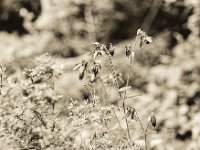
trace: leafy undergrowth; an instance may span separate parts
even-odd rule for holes
[[[188,39],[184,40],[179,34],[175,35],[177,39],[178,43],[173,49],[167,50],[165,37],[156,37],[153,43],[151,38],[139,29],[135,42],[129,41],[116,45],[105,46],[105,45],[97,42],[85,49],[90,49],[90,55],[86,54],[84,57],[61,59],[60,57],[76,56],[76,53],[64,53],[66,43],[60,43],[65,46],[58,48],[61,52],[46,54],[36,58],[35,64],[31,58],[17,60],[20,66],[6,64],[7,61],[11,62],[17,58],[23,58],[29,56],[36,55],[48,50],[55,44],[50,42],[53,36],[42,32],[40,35],[25,36],[19,40],[16,36],[12,36],[13,40],[5,41],[7,34],[3,35],[1,39],[2,48],[6,47],[6,51],[1,51],[2,61],[7,67],[0,65],[0,149],[18,149],[22,150],[29,149],[47,150],[54,149],[148,149],[175,149],[199,149],[200,141],[200,130],[199,126],[200,114],[199,110],[200,102],[200,73],[199,30],[198,25],[194,26],[195,19],[199,13],[195,13],[190,18],[189,26],[192,32]],[[79,46],[83,44],[79,41],[68,46],[70,50],[80,52]],[[72,72],[72,67],[77,63],[79,63],[74,69],[79,71],[79,76],[76,71]],[[11,59],[9,54],[13,54]],[[196,11],[200,11],[196,7]]]
[[[125,104],[128,98],[133,98],[138,95],[131,95],[127,92],[132,88],[129,84],[131,73],[131,67],[133,58],[136,51],[136,45],[132,48],[130,44],[126,48],[126,56],[130,61],[130,67],[127,80],[127,84],[122,88],[119,82],[124,83],[121,74],[116,70],[113,62],[115,50],[111,43],[108,47],[103,44],[96,42],[88,60],[84,60],[75,66],[74,70],[79,69],[79,79],[85,78],[89,81],[85,84],[85,88],[89,93],[89,97],[84,99],[80,102],[73,98],[64,98],[55,86],[55,82],[63,73],[64,66],[56,62],[48,53],[36,58],[35,62],[32,66],[28,66],[21,71],[16,72],[7,76],[6,69],[2,64],[0,67],[0,73],[1,123],[1,149],[77,149],[140,149],[145,146],[147,150],[150,145],[152,140],[147,140],[147,135],[151,127],[155,130],[156,124],[156,118],[154,114],[149,115],[149,119],[147,124],[143,125],[142,121],[135,108]],[[152,39],[139,29],[136,36],[137,42],[139,48],[152,42]],[[142,143],[137,142],[131,132],[135,126],[133,122],[137,123],[141,134],[139,138]],[[109,62],[110,70],[104,70],[100,62],[100,56],[107,58]],[[109,100],[113,93],[108,93],[110,89],[115,89],[118,99],[113,105]],[[60,101],[64,102],[61,106]]]
[[[107,46],[99,43],[94,43],[91,49],[95,50],[74,68],[79,70],[79,75],[76,73],[69,73],[68,61],[63,61],[56,56],[56,59],[47,54],[36,58],[35,64],[26,67],[21,71],[16,69],[15,73],[11,73],[10,68],[4,68],[1,64],[0,73],[1,78],[0,93],[0,130],[0,149],[49,149],[140,149],[144,149],[146,144],[150,149],[199,149],[200,119],[199,105],[200,99],[200,64],[199,60],[200,54],[199,49],[200,45],[198,36],[192,35],[186,41],[182,41],[169,53],[164,47],[162,41],[156,41],[150,45],[145,45],[146,43],[151,42],[151,38],[143,35],[145,38],[138,42],[136,37],[136,43],[143,44],[136,47],[129,45],[125,48],[125,44],[115,48],[111,45]],[[157,123],[154,129],[155,122],[151,122],[155,115],[148,115],[155,112]],[[61,83],[64,84],[68,82],[67,87],[57,86]],[[72,98],[69,97],[70,91],[74,93]],[[79,99],[82,91],[84,98]],[[78,76],[83,80],[78,82]],[[158,42],[162,47],[156,46]],[[77,78],[77,82],[73,81]]]

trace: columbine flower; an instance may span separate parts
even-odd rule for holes
[[[93,43],[95,46],[95,48],[91,54],[92,54],[95,59],[97,56],[102,56],[100,55],[106,56],[106,49],[107,49],[105,45],[103,44],[101,44],[97,42]]]
[[[130,118],[128,117],[130,116],[132,111],[131,108],[127,108],[127,111],[124,117],[124,118],[128,119],[126,118]]]
[[[115,47],[113,47],[112,43],[110,43],[109,48],[108,50],[110,55],[113,56],[114,54]]]
[[[79,78],[80,80],[83,79],[85,71],[87,70],[88,62],[84,60],[82,60],[82,62],[78,64],[76,64],[74,68],[73,69],[73,70],[77,70],[78,68],[79,72]]]
[[[129,45],[128,45],[124,48],[126,48],[126,56],[129,58],[131,55],[132,47]]]
[[[137,32],[137,38],[141,39],[140,40],[139,46],[142,47],[143,45],[152,43],[153,41],[152,37],[148,36],[145,32],[140,29],[138,29]]]
[[[127,108],[127,111],[124,117],[125,119],[126,117],[126,119],[130,117],[130,119],[137,121],[138,120],[137,117],[135,108],[129,107],[131,108]]]
[[[133,120],[138,121],[138,118],[137,117],[135,108],[132,108],[131,116],[131,120],[132,118]]]
[[[100,61],[95,61],[94,64],[91,69],[91,73],[92,77],[91,76],[91,81],[94,81],[99,71],[99,69],[101,69]]]
[[[131,45],[128,45],[125,47],[126,51],[126,57],[131,58],[129,57],[133,58],[134,56],[134,51]]]

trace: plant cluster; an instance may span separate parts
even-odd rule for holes
[[[48,53],[36,58],[35,64],[31,67],[25,68],[23,72],[17,75],[9,77],[5,77],[6,71],[4,67],[0,64],[0,113],[0,142],[3,146],[2,149],[15,149],[26,150],[30,149],[43,150],[47,150],[56,149],[60,150],[69,149],[141,149],[141,146],[135,143],[130,132],[131,128],[129,123],[132,119],[137,122],[141,129],[141,133],[144,135],[145,149],[148,149],[147,133],[151,127],[156,128],[156,116],[152,113],[149,117],[148,125],[145,127],[140,118],[134,106],[126,106],[126,98],[133,98],[138,95],[130,95],[126,92],[132,88],[129,85],[129,80],[131,73],[133,60],[135,52],[143,46],[152,42],[152,38],[146,35],[146,33],[139,29],[136,38],[136,42],[134,46],[128,45],[125,49],[125,53],[130,62],[127,81],[124,81],[121,73],[116,70],[113,61],[116,49],[111,43],[107,46],[97,42],[93,43],[94,48],[90,55],[93,56],[88,60],[82,60],[80,64],[75,65],[74,70],[79,70],[79,79],[81,80],[87,76],[90,80],[85,85],[85,89],[90,93],[90,97],[80,102],[72,98],[65,100],[60,93],[57,92],[54,85],[57,78],[62,75],[64,66],[55,62]],[[108,88],[114,87],[118,94],[117,104],[110,104],[109,99]],[[100,60],[101,56],[106,57],[110,68],[107,75],[102,71],[104,67]],[[117,123],[117,129],[110,128]],[[63,106],[56,105],[64,102]],[[114,136],[119,133],[119,136]]]

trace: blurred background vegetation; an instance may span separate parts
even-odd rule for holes
[[[149,112],[155,111],[158,118],[158,133],[155,137],[163,139],[163,143],[156,148],[161,149],[191,149],[195,150],[200,149],[200,65],[199,59],[200,55],[200,0],[111,0],[52,0],[0,0],[0,55],[1,63],[7,66],[8,73],[12,74],[28,65],[32,63],[32,58],[46,52],[50,53],[53,57],[65,65],[66,72],[57,84],[59,90],[67,97],[76,97],[83,98],[88,94],[83,91],[83,86],[78,79],[78,75],[72,71],[73,66],[77,63],[88,53],[92,50],[91,43],[97,41],[106,44],[113,42],[118,52],[116,64],[122,66],[120,70],[123,74],[123,69],[127,64],[123,63],[122,53],[124,54],[126,44],[133,44],[137,29],[140,28],[155,39],[153,44],[142,49],[142,53],[138,54],[134,63],[134,69],[131,83],[133,90],[143,94],[129,104],[137,108],[142,115],[147,116]]]

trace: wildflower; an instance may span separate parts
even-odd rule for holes
[[[110,55],[113,56],[114,54],[115,47],[113,47],[112,43],[110,43],[109,48],[108,50]]]
[[[92,54],[95,59],[97,56],[102,56],[100,55],[106,56],[106,46],[103,44],[101,44],[97,42],[94,42],[96,43],[92,43],[96,46],[95,48],[91,54]]]
[[[134,56],[134,51],[131,45],[128,45],[125,47],[126,51],[126,57],[131,58],[129,57],[133,58]]]
[[[131,116],[131,120],[132,119],[136,121],[138,120],[136,113],[136,112],[135,108],[132,108]]]
[[[129,116],[130,116],[132,111],[131,108],[127,108],[127,111],[124,117],[125,118],[129,118]]]
[[[84,60],[82,60],[82,62],[78,64],[77,63],[73,69],[74,70],[79,69],[79,78],[80,80],[83,79],[85,71],[87,70],[88,62]]]
[[[139,46],[142,47],[143,45],[152,43],[153,41],[152,37],[148,36],[145,32],[140,29],[138,29],[137,32],[137,38],[141,39],[140,40]]]
[[[99,69],[101,69],[100,61],[95,61],[94,64],[91,69],[91,74],[92,76],[91,81],[94,81],[96,76],[97,76],[97,75],[99,71]]]
[[[135,108],[129,107],[131,108],[127,108],[127,111],[124,118],[126,118],[126,119],[130,117],[130,119],[137,121],[138,120],[137,117]]]
[[[129,45],[128,45],[124,48],[126,48],[126,56],[129,58],[131,55],[132,47]]]

